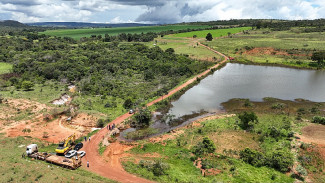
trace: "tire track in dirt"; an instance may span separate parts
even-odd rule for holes
[[[91,137],[91,141],[84,142],[83,150],[88,154],[84,157],[83,166],[86,167],[87,160],[89,163],[89,170],[102,176],[114,180],[121,182],[130,183],[148,183],[153,181],[145,179],[129,173],[125,171],[121,165],[120,159],[119,161],[114,160],[112,161],[107,161],[100,155],[98,151],[99,145],[105,134],[108,132],[106,128],[103,128],[97,133]],[[196,81],[197,78],[207,75],[211,69],[215,69],[229,60],[229,58],[223,54],[209,47],[204,45],[197,41],[198,45],[199,45],[204,47],[211,51],[224,57],[224,60],[218,63],[200,74],[197,75],[191,79],[176,88],[172,90],[167,94],[153,101],[148,103],[147,106],[150,106],[160,101],[164,98],[166,98],[174,94],[192,83]],[[110,121],[111,126],[113,123],[116,125],[121,123],[133,115],[127,113],[120,116],[111,122]]]

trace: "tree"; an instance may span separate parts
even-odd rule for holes
[[[96,122],[96,127],[99,128],[100,128],[104,127],[105,123],[104,125],[104,120],[102,119],[98,119],[97,124]]]
[[[30,81],[23,81],[21,86],[24,90],[28,91],[31,90],[32,87],[34,87],[34,83],[33,83]]]
[[[257,29],[261,29],[262,25],[262,22],[260,20],[258,23],[257,21],[256,28]]]
[[[169,54],[171,54],[175,53],[175,50],[172,48],[168,48],[168,50],[167,48],[165,52]]]
[[[283,150],[278,150],[274,152],[273,152],[271,156],[271,157],[268,158],[268,162],[271,163],[271,167],[278,170],[282,172],[287,172],[289,169],[293,164],[293,157],[291,153]]]
[[[259,167],[263,166],[265,162],[265,158],[263,154],[261,152],[254,150],[253,150],[249,148],[245,148],[244,150],[240,151],[240,159],[241,159],[245,162],[257,167]]]
[[[312,55],[311,59],[314,61],[317,61],[318,67],[322,67],[324,65],[325,55],[325,51],[317,51],[319,52],[314,52]]]
[[[208,41],[212,41],[213,39],[213,37],[211,33],[208,33],[206,37],[207,42]]]
[[[253,112],[246,112],[245,110],[245,112],[239,115],[238,118],[239,118],[241,122],[240,127],[241,125],[242,129],[247,130],[251,130],[254,126],[255,123],[258,123],[258,119],[255,113]]]
[[[129,97],[128,100],[127,98],[123,104],[123,107],[126,109],[131,109],[133,105],[133,103],[131,99]]]
[[[135,112],[134,119],[136,121],[132,121],[135,123],[131,124],[132,127],[141,128],[148,127],[150,123],[152,117],[151,114],[150,109],[149,111],[146,107],[145,109],[140,109],[140,111],[136,113]]]
[[[215,145],[212,140],[211,141],[208,137],[204,137],[202,142],[200,142],[195,146],[194,146],[192,151],[194,154],[198,156],[210,153],[213,153],[216,149]]]

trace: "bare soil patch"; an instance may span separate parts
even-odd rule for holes
[[[325,125],[317,124],[310,123],[310,124],[302,129],[302,135],[299,136],[303,142],[308,143],[313,143],[325,146]]]
[[[216,147],[216,152],[222,154],[224,150],[230,150],[239,152],[240,151],[246,148],[256,149],[260,148],[259,147],[258,141],[257,143],[256,140],[259,136],[250,133],[246,133],[243,131],[223,131],[225,132],[220,132],[212,135],[208,137],[215,143]]]
[[[289,53],[285,50],[277,49],[270,47],[258,47],[250,50],[246,50],[243,54],[250,55],[274,55],[291,56],[299,56],[303,57],[307,56],[311,56],[311,54],[306,55],[308,54],[298,53]]]
[[[90,132],[92,127],[96,125],[97,118],[91,116],[86,114],[80,113],[74,118],[70,121],[66,121],[67,117],[65,116],[60,116],[57,118],[53,118],[53,116],[49,116],[49,121],[44,119],[44,113],[51,110],[53,108],[46,105],[37,102],[24,99],[8,99],[7,103],[1,105],[1,110],[4,112],[0,114],[0,128],[3,130],[0,132],[5,132],[8,137],[24,136],[28,136],[41,139],[50,142],[57,143],[62,140],[74,133],[78,136],[77,137],[84,135]],[[20,119],[14,119],[19,115],[24,115],[21,113],[27,112],[31,114],[27,117]]]

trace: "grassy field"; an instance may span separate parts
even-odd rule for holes
[[[203,47],[197,45],[197,41],[203,41],[208,33],[212,33],[213,37],[219,37],[228,36],[228,31],[232,34],[238,33],[244,30],[249,30],[251,27],[242,27],[238,28],[222,29],[210,30],[196,31],[169,35],[155,39],[155,42],[144,43],[150,47],[158,46],[164,50],[169,48],[173,48],[177,54],[183,54],[187,55],[193,59],[200,60],[217,61],[221,61],[223,58],[217,54]],[[193,39],[193,35],[197,35],[197,38]]]
[[[204,43],[225,54],[235,58],[236,61],[249,63],[251,62],[263,64],[263,63],[287,65],[290,66],[310,68],[310,62],[311,64],[310,56],[314,50],[325,50],[325,33],[296,33],[293,31],[277,31],[271,32],[265,29],[266,30],[250,31],[249,34],[243,34],[233,35],[232,38],[215,39],[211,42],[206,42]]]
[[[252,28],[250,27],[240,27],[238,28],[220,29],[210,30],[196,31],[183,33],[175,34],[167,36],[168,37],[183,37],[192,38],[195,34],[197,37],[198,38],[205,38],[208,33],[211,33],[213,37],[213,38],[220,37],[228,36],[228,33],[234,34],[237,33],[244,31],[249,30]]]
[[[31,91],[17,90],[14,86],[8,87],[7,86],[6,90],[0,91],[0,94],[4,97],[27,99],[35,101],[46,104],[50,104],[50,102],[60,97],[62,94],[67,92],[64,85],[61,84],[57,82],[47,81],[49,82],[45,82],[45,84],[35,84]]]
[[[79,183],[94,182],[98,183],[103,182],[115,182],[89,172],[84,168],[82,167],[76,170],[70,170],[59,167],[60,166],[51,165],[45,162],[41,161],[32,160],[28,158],[21,158],[22,153],[25,151],[26,145],[33,143],[37,143],[41,148],[43,145],[39,140],[28,138],[21,137],[15,138],[7,138],[0,134],[0,146],[1,150],[0,157],[0,172],[1,178],[0,182],[62,182]]]
[[[0,74],[4,74],[9,73],[12,68],[12,64],[1,62],[0,63]]]
[[[89,37],[92,35],[100,35],[104,36],[106,34],[112,35],[116,35],[122,33],[132,33],[130,34],[138,33],[136,34],[151,32],[159,32],[171,30],[178,31],[176,30],[192,29],[207,28],[211,26],[191,25],[168,25],[166,26],[154,26],[134,27],[112,28],[95,28],[73,29],[66,29],[52,30],[48,30],[39,34],[44,34],[52,36],[69,37],[71,37],[75,39],[79,39],[82,37]]]
[[[160,47],[161,49],[165,50],[169,48],[173,48],[177,54],[182,54],[187,55],[193,59],[200,60],[217,61],[221,61],[222,57],[207,49],[203,47],[197,45],[196,42],[199,41],[195,39],[177,38],[171,38],[166,36],[164,37],[155,39],[155,41],[154,42],[144,43],[150,47],[154,47],[156,45]]]
[[[82,96],[75,96],[73,102],[73,103],[78,105],[80,108],[79,112],[84,112],[90,114],[95,115],[99,113],[102,114],[106,114],[108,119],[113,120],[119,116],[127,112],[127,110],[123,108],[123,106],[124,100],[117,98],[109,97],[105,99],[101,99],[101,97],[80,95]],[[117,107],[105,107],[105,103],[106,105],[107,103],[111,103],[109,104],[115,103]],[[98,117],[103,118],[103,115]]]
[[[130,172],[158,182],[293,182],[294,179],[273,169],[266,167],[255,167],[245,163],[237,158],[239,151],[247,147],[254,149],[266,149],[281,146],[284,141],[280,140],[279,142],[271,141],[266,141],[261,144],[258,140],[260,135],[253,133],[248,133],[236,128],[236,123],[237,117],[229,117],[231,118],[217,119],[205,121],[198,125],[193,125],[192,127],[183,129],[184,133],[180,135],[176,135],[174,139],[170,140],[165,140],[159,143],[153,143],[146,141],[140,142],[139,146],[131,150],[134,157],[124,159],[124,166],[126,170]],[[210,138],[216,146],[216,155],[205,156],[211,166],[221,171],[217,175],[211,176],[202,176],[199,168],[194,167],[191,150],[194,146],[206,136]],[[135,163],[135,158],[137,162],[146,161],[148,162],[157,160],[169,166],[164,175],[157,176],[147,168]],[[265,128],[273,125],[268,121],[271,119],[278,122],[281,127],[282,116],[274,118],[274,116],[260,115],[261,125],[257,128]]]

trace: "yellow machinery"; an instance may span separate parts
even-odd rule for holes
[[[65,154],[71,147],[74,144],[75,140],[75,134],[73,134],[63,141],[59,143],[59,146],[55,150],[57,154]]]

